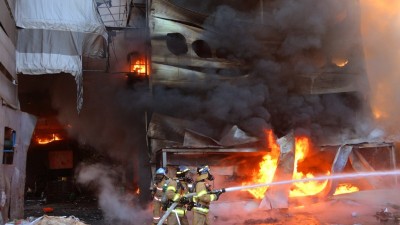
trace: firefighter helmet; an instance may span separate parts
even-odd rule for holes
[[[198,166],[197,171],[198,175],[207,174],[209,173],[210,169],[208,166],[209,165],[204,165],[199,167]]]
[[[166,176],[168,171],[166,168],[160,167],[162,168],[158,168],[156,171],[156,175],[162,175]]]
[[[212,174],[210,173],[210,169],[208,165],[205,165],[201,166],[197,168],[197,172],[199,176],[198,176],[197,180],[202,180],[207,179],[211,181],[215,179],[214,178]]]
[[[177,178],[182,178],[186,177],[187,172],[191,171],[190,170],[187,166],[181,166],[183,165],[179,166],[178,167],[176,173]]]

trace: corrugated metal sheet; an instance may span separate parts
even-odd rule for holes
[[[192,44],[196,41],[200,40],[204,41],[202,25],[207,16],[175,5],[170,2],[162,0],[157,0],[152,2],[151,8],[153,9],[149,22],[152,50],[151,56],[152,64],[152,84],[162,84],[168,86],[182,86],[189,85],[195,81],[206,82],[210,79],[236,79],[239,77],[226,77],[220,76],[216,71],[220,69],[227,69],[231,68],[240,69],[245,68],[244,64],[237,61],[230,61],[226,59],[213,57],[208,58],[200,57],[193,49]],[[174,54],[169,48],[167,42],[167,34],[179,34],[184,37],[187,48],[187,52],[183,54]],[[212,68],[206,72],[203,71],[207,68]],[[247,72],[244,71],[242,76],[246,76]],[[211,72],[214,67],[215,71]]]
[[[246,68],[246,65],[213,56],[209,58],[201,58],[193,50],[192,43],[197,40],[204,40],[204,21],[210,16],[175,5],[171,1],[159,0],[154,0],[150,6],[152,10],[149,20],[150,31],[152,50],[151,56],[152,62],[152,80],[153,84],[160,84],[170,86],[184,86],[189,85],[195,80],[198,82],[205,82],[209,79],[222,79],[217,72],[213,73],[213,68],[217,69],[226,68]],[[359,91],[362,86],[358,85],[361,78],[367,80],[366,73],[363,69],[363,65],[355,65],[354,61],[361,62],[363,58],[362,47],[355,44],[352,57],[349,61],[349,65],[343,68],[336,66],[322,68],[317,73],[295,74],[290,76],[294,83],[292,92],[303,94],[321,94],[347,92]],[[280,33],[275,30],[269,30],[268,36],[258,37],[255,33],[253,38],[259,38],[259,48],[264,49],[265,56],[273,56],[282,42],[285,35]],[[167,34],[178,33],[184,36],[187,47],[187,52],[180,54],[174,54],[168,49],[166,38]],[[248,23],[249,31],[268,28],[260,23],[260,21],[239,21],[245,24]],[[244,70],[241,75],[245,77],[249,74]],[[353,17],[349,22],[357,22]],[[354,36],[353,39],[360,39],[360,36]],[[254,18],[259,18],[259,15],[254,15]],[[206,67],[210,70],[204,72]],[[217,31],[207,31],[210,32],[219,32]]]

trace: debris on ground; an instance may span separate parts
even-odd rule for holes
[[[378,212],[377,211],[375,217],[376,215],[377,219],[379,219],[381,221],[387,221],[392,217],[392,213],[387,210],[389,209],[385,208]]]
[[[245,224],[270,224],[278,222],[278,219],[274,218],[268,218],[264,219],[249,219],[245,221]]]
[[[45,216],[40,217],[33,220],[31,218],[26,220],[15,220],[11,222],[6,223],[5,225],[87,225],[74,216],[67,217],[49,216],[45,215]]]
[[[383,222],[388,221],[393,221],[399,222],[400,220],[400,212],[395,212],[393,213],[391,212],[386,208],[378,212],[376,212],[375,216],[378,220]]]

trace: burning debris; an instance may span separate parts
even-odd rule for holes
[[[368,143],[351,141],[347,144],[339,146],[316,146],[312,143],[310,138],[304,135],[295,136],[293,132],[281,138],[276,140],[272,130],[265,130],[265,140],[253,142],[254,153],[261,150],[256,147],[262,145],[259,143],[267,143],[266,149],[258,168],[253,172],[251,178],[241,183],[242,187],[226,188],[227,192],[238,190],[249,192],[254,199],[262,199],[259,207],[263,209],[289,208],[308,203],[316,203],[338,195],[377,188],[393,187],[397,184],[395,180],[384,176],[397,176],[391,173],[380,173],[376,168],[396,171],[393,155],[394,147],[392,143]],[[184,128],[186,126],[190,127],[190,122],[157,115],[152,120],[149,133],[154,144],[155,150],[160,148],[163,150],[154,152],[157,158],[162,155],[162,165],[170,165],[183,160],[188,164],[201,163],[201,159],[197,158],[196,154],[208,154],[212,152],[221,153],[227,150],[239,153],[241,144],[249,142],[237,142],[238,138],[234,138],[235,134],[242,133],[237,137],[252,137],[243,131],[239,132],[228,132],[232,137],[223,136],[225,145],[221,145],[222,142]],[[371,161],[370,154],[374,152],[386,152],[381,157],[392,167],[383,167]],[[247,164],[247,170],[242,170],[236,165],[233,172],[249,174],[250,169]],[[207,158],[207,163],[218,163],[220,159]],[[175,142],[169,142],[164,140],[167,136],[174,137]],[[193,154],[193,157],[181,158],[181,153],[186,156]],[[246,156],[241,153],[242,161],[246,163]],[[212,148],[216,150],[208,151],[204,148]],[[312,161],[307,160],[309,156],[313,156]],[[268,186],[275,183],[280,185],[269,187]],[[227,163],[226,167],[233,166]],[[242,177],[236,179],[247,179]],[[249,140],[253,138],[245,138]]]
[[[283,137],[282,137],[276,141],[280,147],[280,154],[278,158],[278,163],[274,174],[273,175],[273,181],[286,180],[291,179],[295,169],[295,140],[293,132],[291,132]],[[267,208],[271,209],[276,208],[289,208],[288,199],[291,185],[281,185],[281,186],[269,188],[265,194],[263,200],[260,205],[261,208]]]

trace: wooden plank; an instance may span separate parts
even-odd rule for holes
[[[14,46],[16,43],[17,37],[17,33],[16,24],[8,7],[6,4],[7,3],[3,0],[4,1],[0,1],[0,22],[2,26],[3,28],[4,26],[5,31],[11,40]]]
[[[16,80],[17,80],[16,69],[16,53],[15,46],[1,28],[0,31],[0,61],[6,69],[11,76]]]

